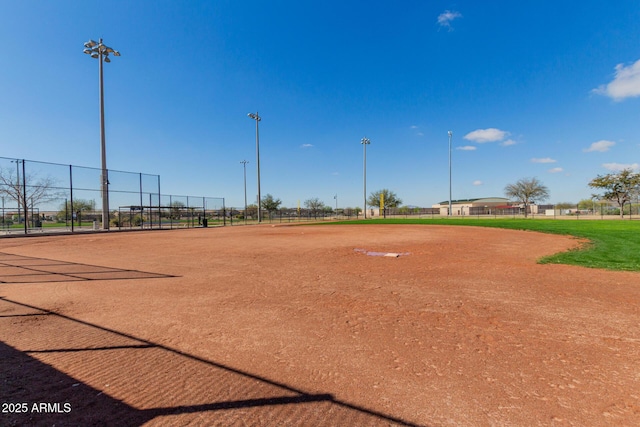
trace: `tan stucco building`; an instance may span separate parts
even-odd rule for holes
[[[491,215],[497,209],[505,210],[503,209],[517,208],[518,205],[512,206],[509,199],[497,197],[491,197],[487,198],[467,199],[456,200],[452,200],[452,215],[455,216],[478,215]],[[447,216],[449,207],[449,201],[447,200],[431,206],[434,208],[440,209],[440,215]]]

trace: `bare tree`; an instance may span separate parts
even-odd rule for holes
[[[170,218],[173,219],[180,220],[182,213],[185,209],[186,207],[185,203],[184,203],[180,201],[173,201],[170,206]]]
[[[504,190],[506,196],[509,198],[515,199],[523,204],[525,219],[527,216],[527,209],[531,204],[548,199],[549,197],[549,189],[541,183],[537,178],[522,178],[514,184],[507,185]]]
[[[306,208],[313,212],[314,216],[314,218],[317,218],[317,214],[318,212],[323,210],[325,206],[324,202],[321,201],[318,197],[314,197],[304,201],[304,204]]]
[[[8,169],[0,167],[0,196],[16,201],[20,212],[24,216],[25,223],[28,223],[28,213],[29,209],[34,207],[41,203],[52,201],[60,197],[55,190],[55,180],[50,177],[38,177],[34,174],[19,175],[18,173],[14,174],[12,168]]]

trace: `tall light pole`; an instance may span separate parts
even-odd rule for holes
[[[101,147],[101,182],[102,204],[102,227],[105,231],[109,229],[109,189],[108,172],[106,164],[106,149],[105,136],[104,113],[103,67],[103,62],[110,63],[109,54],[116,56],[120,56],[119,52],[103,44],[102,38],[97,42],[90,40],[84,44],[84,53],[90,55],[91,57],[99,60],[99,91],[100,113]]]
[[[261,119],[257,111],[256,113],[249,113],[248,117],[255,120],[256,126],[256,144],[257,178],[257,192],[258,214],[257,212],[258,223],[262,222],[261,221],[261,204],[260,169],[259,144],[259,125],[258,125]]]
[[[366,146],[370,144],[370,140],[365,137],[361,139],[361,144],[363,145],[364,149],[364,168],[363,166],[364,174],[363,180],[364,186],[364,218],[366,219],[366,188]]]
[[[452,216],[452,174],[451,169],[452,171],[451,147],[452,136],[453,132],[452,131],[448,131],[449,143],[449,203],[448,216]]]
[[[247,208],[247,201],[246,182],[246,164],[249,162],[246,160],[244,160],[239,163],[243,164],[244,174],[244,212],[243,216],[245,220],[245,224],[246,222]]]

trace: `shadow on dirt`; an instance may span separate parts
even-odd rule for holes
[[[176,276],[132,270],[128,270],[55,260],[50,259],[9,254],[0,252],[0,283],[36,283],[78,281],[159,278],[167,278]]]
[[[54,312],[0,297],[0,402],[15,405],[7,408],[8,412],[0,413],[0,424],[9,426],[32,425],[104,425],[137,426],[159,417],[167,417],[163,422],[176,425],[193,423],[229,425],[248,422],[253,425],[387,425],[418,426],[411,422],[336,399],[330,394],[312,394],[291,386],[205,359],[162,345]]]

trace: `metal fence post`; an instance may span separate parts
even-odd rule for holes
[[[73,212],[73,186],[72,169],[72,165],[69,165],[69,170],[70,190],[71,208],[71,212]],[[73,234],[74,230],[73,215],[72,213],[71,224],[71,231]]]
[[[143,229],[144,227],[144,218],[143,213],[144,209],[143,204],[142,183],[142,173],[139,173],[139,186],[140,206],[140,228]]]
[[[150,229],[153,229],[153,219],[152,214],[153,216],[152,205],[152,195],[153,194],[149,193],[149,208],[148,206],[149,223]]]
[[[159,229],[162,229],[162,222],[161,205],[161,201],[160,182],[160,175],[157,175],[158,191],[158,207]]]
[[[26,184],[27,186],[26,177],[26,172],[25,161],[26,160],[22,159],[22,163],[23,185],[23,200],[24,222],[24,230],[25,234],[28,234],[28,212],[27,199]]]

